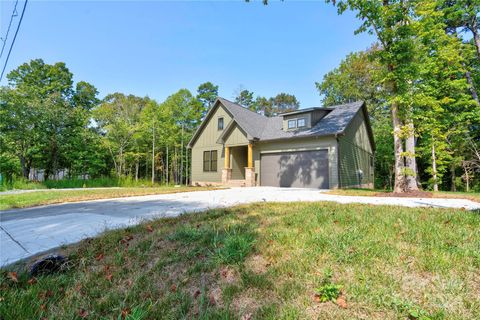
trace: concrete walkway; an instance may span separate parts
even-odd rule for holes
[[[467,210],[480,209],[480,204],[472,201],[459,199],[414,198],[374,197],[361,197],[328,195],[323,191],[307,189],[260,187],[254,188],[240,188],[159,195],[142,196],[71,203],[14,210],[0,211],[0,267],[41,252],[97,235],[107,229],[119,228],[137,224],[143,220],[164,217],[174,217],[184,213],[204,211],[213,208],[227,207],[241,204],[266,201],[273,202],[308,201],[332,201],[340,203],[360,203],[380,205],[393,205],[413,207],[463,208]]]

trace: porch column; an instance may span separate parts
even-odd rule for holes
[[[228,184],[231,179],[231,176],[232,170],[230,167],[230,148],[226,146],[225,145],[225,150],[224,167],[222,170],[222,184]]]
[[[230,168],[230,151],[229,147],[225,147],[225,151],[224,168],[226,169]]]
[[[248,168],[253,168],[253,148],[252,143],[249,143],[248,146],[248,163],[247,161],[248,165]]]
[[[255,186],[255,170],[253,164],[253,148],[252,143],[248,143],[247,162],[247,166],[245,169],[245,186],[250,187]]]

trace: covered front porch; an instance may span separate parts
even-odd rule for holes
[[[225,145],[224,150],[225,154],[224,161],[224,166],[222,170],[222,184],[230,186],[241,186],[250,187],[256,185],[255,170],[253,163],[253,147],[252,143],[247,143],[249,144],[231,146]]]

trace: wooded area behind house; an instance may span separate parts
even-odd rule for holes
[[[210,82],[201,84],[195,95],[186,89],[179,90],[160,103],[148,97],[140,97],[115,92],[99,100],[97,89],[91,84],[81,81],[74,85],[73,75],[64,63],[47,64],[40,58],[21,65],[7,75],[10,85],[0,88],[0,131],[0,171],[4,178],[4,185],[9,186],[16,179],[37,180],[36,172],[42,172],[42,180],[57,179],[59,170],[69,179],[87,179],[103,177],[125,178],[145,184],[154,183],[189,184],[190,155],[186,145],[218,94],[218,87]],[[262,102],[262,109],[267,103],[270,114],[297,109],[299,104],[294,96],[282,93],[272,98],[258,97],[253,101],[242,100],[243,96],[253,96],[252,92],[241,90],[236,99],[253,110]]]
[[[378,39],[366,50],[349,54],[339,65],[315,85],[325,106],[360,100],[366,101],[369,110],[377,147],[375,158],[375,187],[400,192],[422,189],[462,191],[480,190],[480,108],[478,94],[480,86],[480,44],[478,20],[480,1],[460,0],[391,1],[344,0],[332,1],[341,14],[348,9],[354,11],[362,24],[356,32],[370,32]],[[73,84],[73,75],[64,63],[47,64],[41,58],[23,64],[8,74],[8,85],[0,88],[0,172],[7,187],[19,179],[35,179],[32,169],[41,170],[46,180],[56,178],[59,170],[64,170],[70,179],[106,177],[127,178],[136,182],[189,184],[190,156],[186,145],[218,94],[218,86],[210,82],[201,83],[195,94],[183,88],[162,101],[116,92],[99,99],[95,85],[82,81]],[[282,93],[270,98],[257,95],[241,87],[235,94],[235,101],[252,110],[270,116],[298,109],[301,104],[293,94]]]

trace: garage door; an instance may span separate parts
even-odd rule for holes
[[[293,187],[318,188],[325,189],[329,188],[328,150],[318,150],[314,151],[308,151],[292,152],[261,154],[260,182],[262,186]]]

